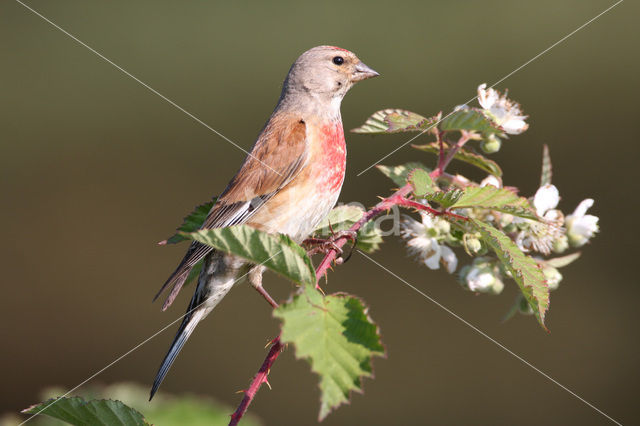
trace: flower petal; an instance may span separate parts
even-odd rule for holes
[[[556,208],[560,200],[559,193],[558,189],[554,185],[550,184],[546,184],[538,189],[534,197],[533,203],[535,208],[538,215],[542,217],[548,210]]]
[[[450,274],[454,272],[457,268],[458,260],[455,254],[452,249],[445,245],[441,245],[441,260],[447,270]]]
[[[581,217],[585,215],[588,209],[592,207],[594,203],[593,199],[588,198],[588,199],[583,200],[576,208],[571,216],[576,217]]]

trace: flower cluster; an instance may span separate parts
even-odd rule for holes
[[[414,256],[432,270],[438,269],[442,263],[449,273],[453,273],[457,268],[458,260],[452,249],[446,245],[446,241],[451,241],[451,225],[446,221],[437,217],[435,218],[424,212],[420,212],[421,218],[421,223],[408,216],[404,216],[401,225],[402,235],[406,242],[410,254]]]
[[[591,198],[583,200],[571,214],[566,215],[559,209],[560,193],[557,187],[550,182],[550,159],[546,158],[549,175],[535,194],[527,200],[533,216],[528,217],[485,208],[466,208],[453,211],[458,214],[485,222],[500,230],[514,242],[520,250],[533,258],[540,266],[550,290],[555,290],[563,278],[558,268],[574,260],[578,255],[548,258],[553,255],[561,254],[569,249],[584,246],[598,231],[598,217],[586,213],[595,204]],[[416,220],[408,216],[403,217],[401,226],[402,234],[410,254],[431,269],[437,269],[443,264],[449,273],[454,273],[458,265],[458,258],[453,249],[458,247],[474,258],[472,262],[459,269],[457,276],[463,288],[476,293],[498,294],[502,292],[505,279],[509,277],[498,258],[489,250],[478,234],[453,229],[448,221],[420,211],[421,221]],[[482,139],[482,149],[487,152],[499,150],[500,138],[524,132],[528,127],[520,106],[495,90],[483,84],[478,87],[478,98],[482,112],[501,132],[482,136],[473,134],[470,140]],[[478,184],[458,175],[453,183],[459,188],[492,186],[503,189],[502,180],[491,174]],[[531,306],[519,299],[520,310],[525,313],[531,312]],[[456,110],[470,111],[470,107],[462,106]]]

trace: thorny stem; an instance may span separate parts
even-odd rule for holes
[[[334,240],[331,248],[326,252],[325,256],[316,269],[317,282],[316,289],[322,291],[318,284],[321,277],[326,275],[329,269],[344,245],[349,240],[348,233],[355,233],[370,220],[393,207],[394,205],[414,208],[428,212],[436,216],[445,214],[464,220],[468,219],[447,211],[442,212],[407,198],[413,190],[412,184],[408,183],[390,196],[382,200],[363,215],[361,219],[349,228],[348,232]],[[230,426],[236,426],[245,413],[263,383],[268,383],[267,378],[271,368],[284,347],[278,335],[271,343],[271,347],[261,367],[252,380],[248,389],[244,391],[244,396],[239,406],[231,416]],[[451,177],[443,171],[454,157],[456,153],[470,138],[470,133],[463,131],[461,138],[449,151],[445,157],[441,131],[437,135],[440,146],[439,160],[437,168],[429,174],[432,179],[442,176]]]
[[[249,406],[262,384],[265,383],[270,387],[268,381],[268,375],[273,364],[283,349],[283,345],[280,339],[280,334],[271,343],[271,347],[263,363],[258,372],[254,377],[250,384],[249,388],[244,391],[244,396],[240,404],[236,410],[231,416],[229,426],[236,426],[246,412]]]

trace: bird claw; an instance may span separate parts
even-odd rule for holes
[[[353,249],[357,243],[357,231],[346,230],[335,232],[332,231],[332,235],[328,238],[309,238],[303,241],[303,245],[307,247],[307,252],[309,256],[320,253],[327,253],[334,250],[337,254],[336,262],[341,264],[347,261],[351,256]],[[337,241],[344,238],[354,243],[345,258],[344,254],[344,250],[336,244]]]

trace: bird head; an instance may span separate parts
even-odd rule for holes
[[[318,46],[304,52],[293,64],[285,81],[283,89],[283,96],[289,93],[302,93],[310,95],[320,101],[339,103],[347,92],[356,82],[377,76],[380,74],[363,63],[353,52],[334,46]]]

